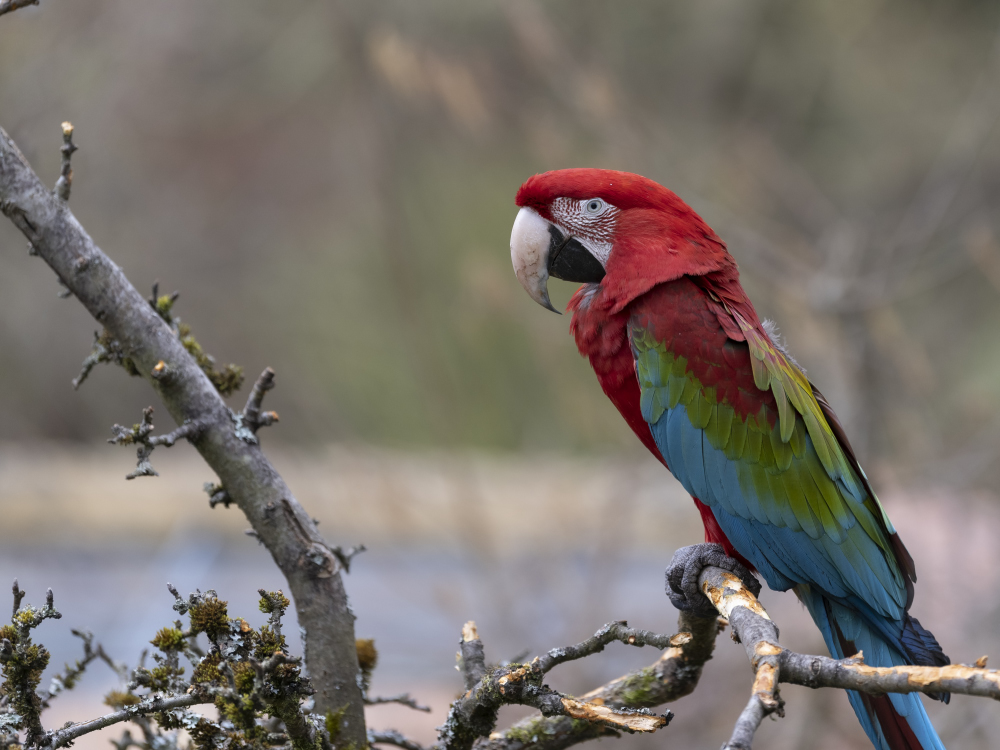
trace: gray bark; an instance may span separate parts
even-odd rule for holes
[[[316,694],[316,712],[343,711],[336,745],[363,747],[367,741],[355,646],[354,620],[343,585],[338,560],[284,482],[257,445],[237,437],[229,410],[218,392],[170,328],[119,269],[95,244],[64,202],[44,186],[6,132],[0,129],[0,209],[24,234],[39,256],[48,264],[97,321],[116,338],[158,395],[177,424],[197,421],[204,427],[191,442],[218,476],[231,499],[240,507],[288,581],[304,636],[305,660]],[[153,378],[153,367],[164,361],[168,375]]]

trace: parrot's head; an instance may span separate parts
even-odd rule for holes
[[[519,188],[515,201],[520,208],[511,233],[511,257],[516,276],[529,295],[542,306],[557,313],[549,298],[547,286],[549,276],[573,282],[599,284],[611,300],[617,301],[619,307],[658,284],[685,275],[699,275],[731,267],[735,272],[735,264],[720,240],[702,219],[673,192],[646,178],[631,173],[596,169],[567,169],[534,175]]]

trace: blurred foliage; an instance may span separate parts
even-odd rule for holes
[[[607,3],[594,0],[362,2],[228,0],[44,2],[0,20],[0,120],[41,174],[56,180],[62,119],[74,122],[78,145],[72,206],[88,230],[142,290],[155,280],[182,293],[177,308],[209,350],[250,370],[276,367],[279,387],[268,400],[284,417],[272,439],[369,441],[388,444],[639,451],[566,333],[567,322],[536,307],[515,282],[506,255],[515,192],[524,177],[544,169],[588,165],[639,171],[678,191],[727,239],[761,314],[775,316],[799,360],[836,406],[868,464],[911,478],[929,473],[948,483],[986,483],[1000,443],[1000,267],[995,206],[1000,195],[1000,58],[997,51],[1000,5],[970,1],[749,0]],[[104,369],[75,394],[68,385],[90,347],[92,324],[73,303],[58,300],[56,279],[25,253],[21,236],[0,225],[0,438],[92,438],[149,401],[148,386]]]

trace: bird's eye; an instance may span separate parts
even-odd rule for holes
[[[605,205],[604,201],[598,198],[593,198],[586,202],[585,209],[589,214],[598,214],[604,209]]]

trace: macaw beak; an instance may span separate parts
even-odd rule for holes
[[[547,283],[550,276],[565,280],[585,283],[601,281],[606,273],[603,266],[578,239],[565,233],[554,224],[546,220],[530,207],[522,207],[515,220],[512,230],[510,245],[512,263],[516,277],[532,299],[547,309],[560,314],[552,305],[548,294]]]

